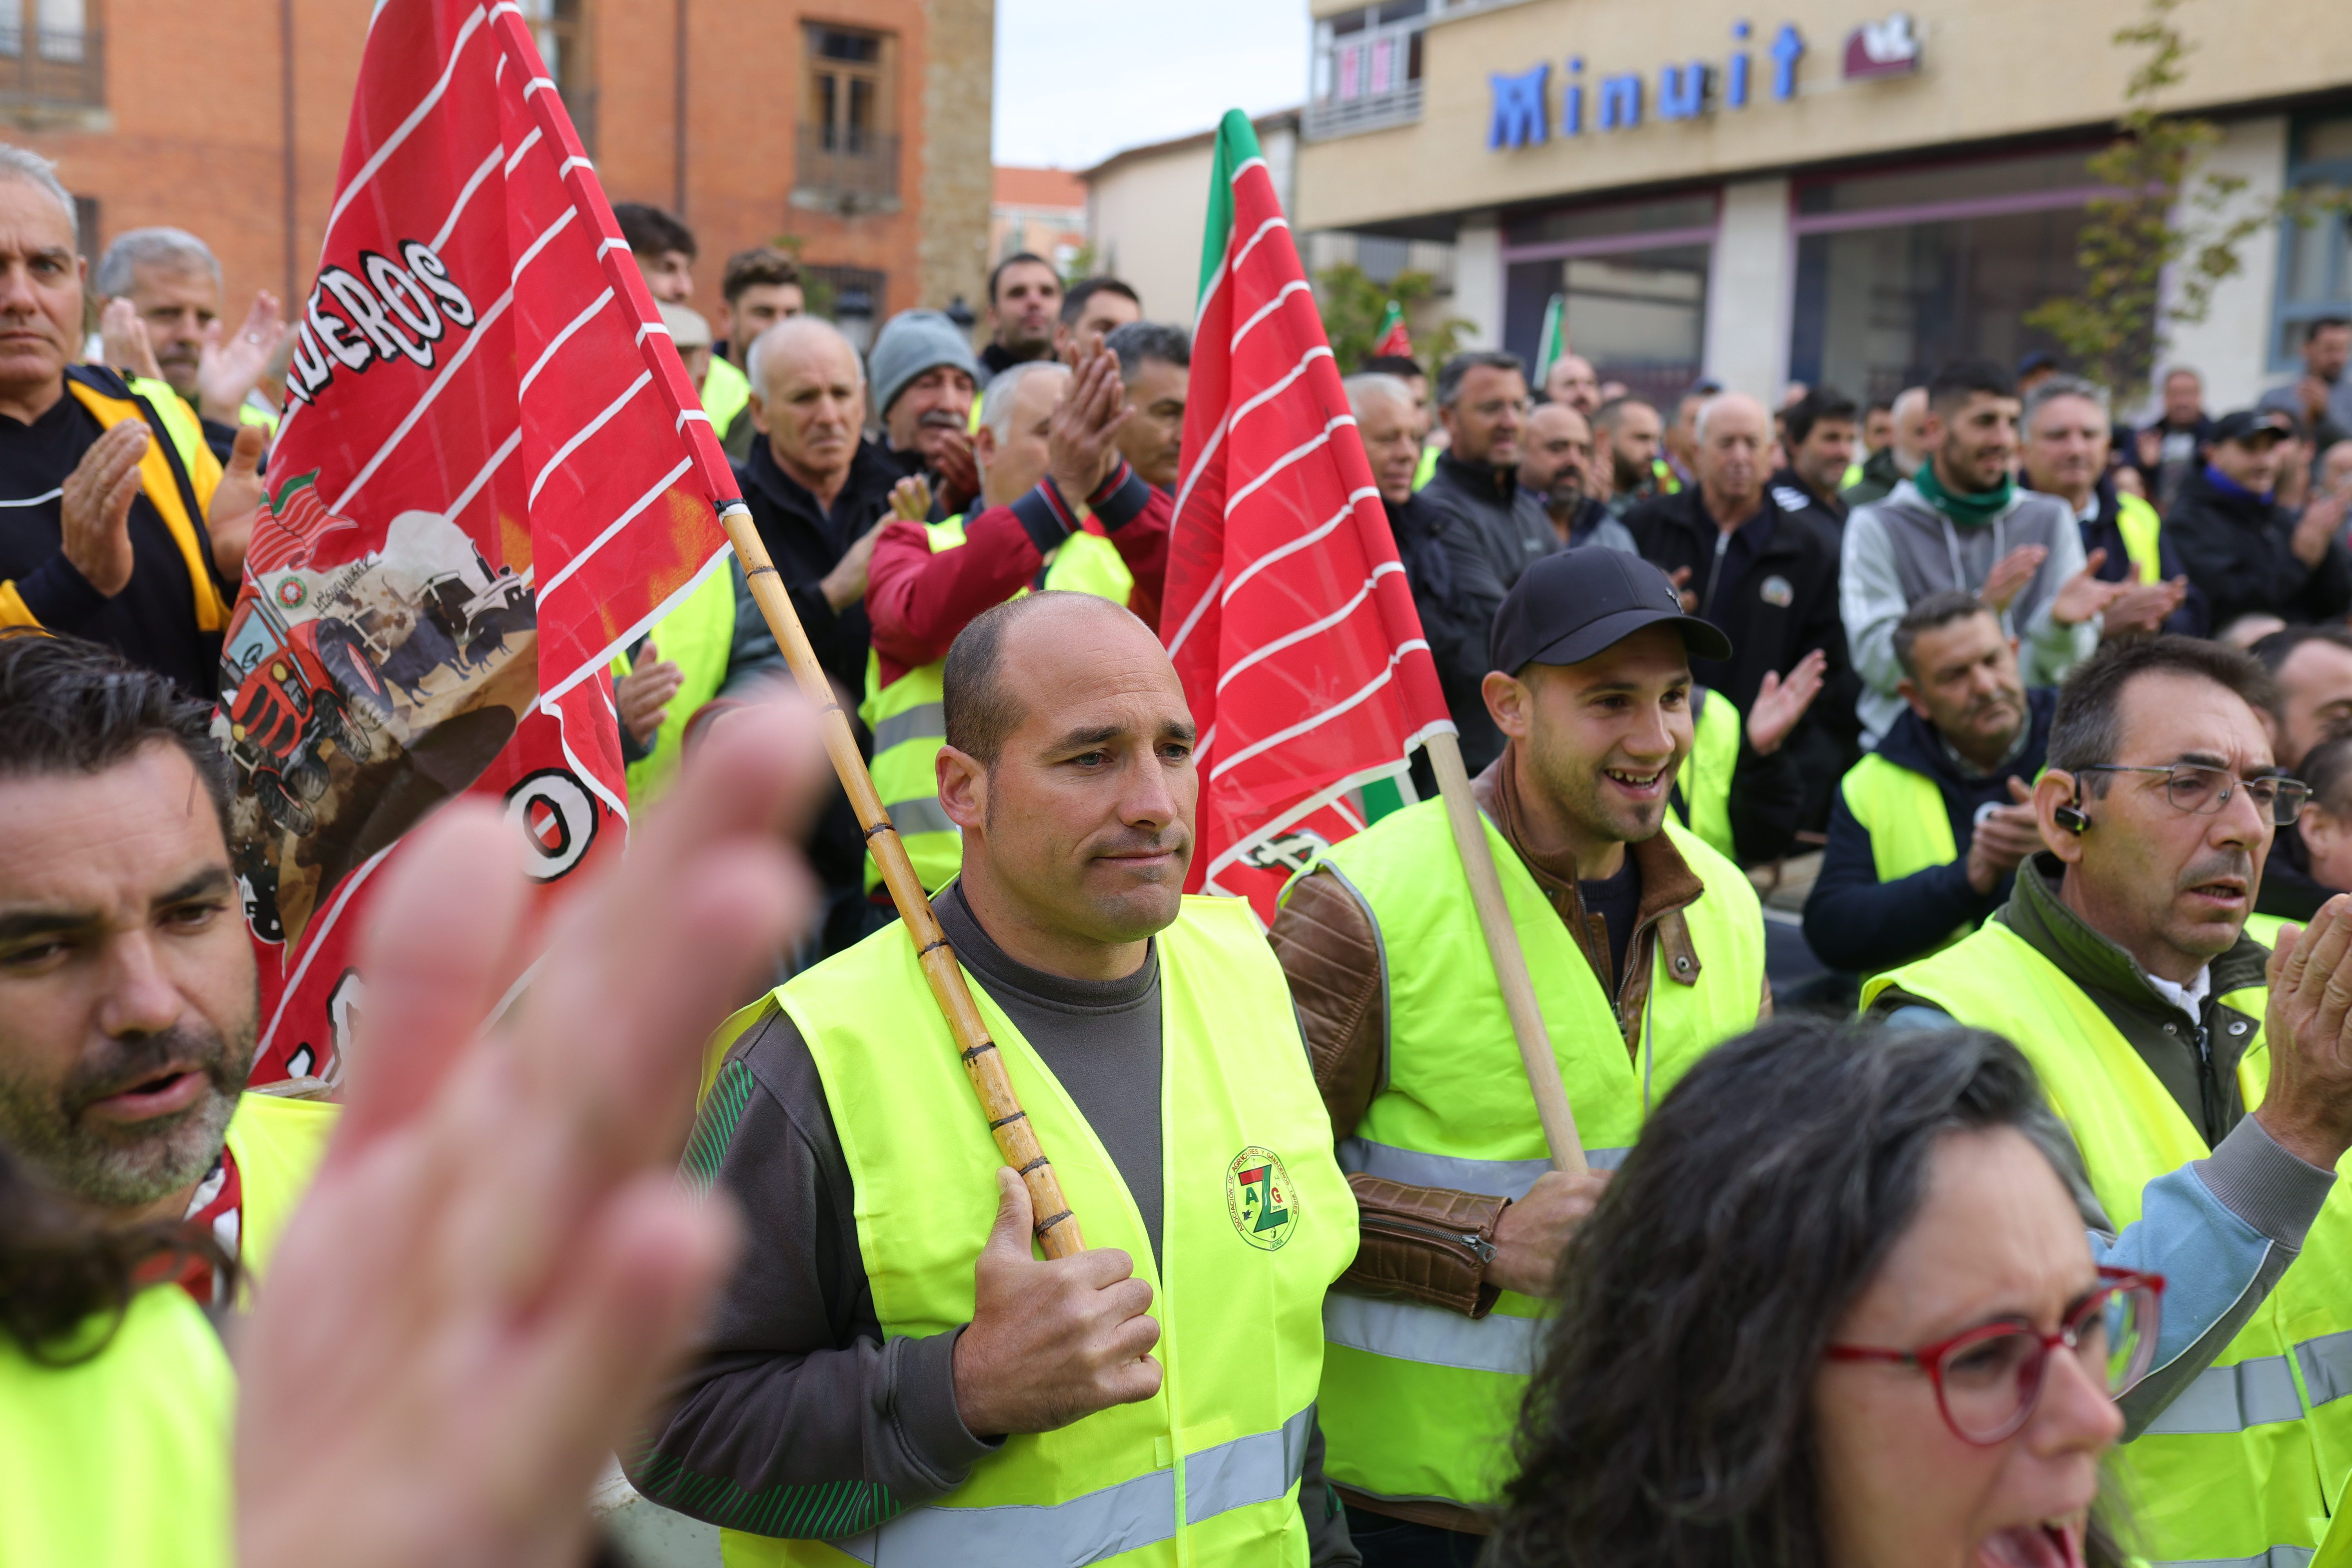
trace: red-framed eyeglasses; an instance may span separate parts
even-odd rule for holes
[[[1824,1352],[1831,1361],[1888,1361],[1922,1369],[1931,1380],[1943,1417],[1957,1436],[1978,1447],[1998,1443],[2017,1432],[2030,1417],[2042,1389],[2051,1350],[2063,1346],[2074,1353],[2093,1380],[2113,1398],[2119,1397],[2145,1376],[2154,1358],[2163,1282],[2162,1276],[2101,1267],[2097,1271],[2101,1284],[2073,1310],[2057,1332],[2045,1335],[2022,1323],[1999,1322],[1981,1325],[1947,1340],[1912,1351],[1832,1344]]]

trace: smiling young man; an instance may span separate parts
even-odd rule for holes
[[[1271,936],[1304,1022],[1339,1153],[1362,1212],[1362,1246],[1329,1305],[1322,1412],[1330,1458],[1367,1567],[1471,1561],[1504,1477],[1508,1439],[1565,1239],[1594,1202],[1601,1178],[1550,1173],[1543,1135],[1440,801],[1426,800],[1334,847],[1290,887]],[[1767,999],[1759,900],[1739,869],[1670,816],[1670,791],[1693,742],[1691,655],[1728,656],[1723,634],[1684,611],[1664,572],[1617,550],[1572,550],[1534,563],[1497,612],[1483,694],[1507,746],[1473,786],[1589,1158],[1605,1171],[1631,1146],[1647,1109],[1703,1051],[1754,1025]]]
[[[739,1015],[687,1159],[688,1174],[728,1190],[748,1219],[749,1244],[678,1405],[629,1471],[645,1494],[723,1526],[729,1563],[1084,1563],[1126,1550],[1138,1561],[1247,1568],[1352,1563],[1344,1525],[1324,1492],[1314,1407],[1323,1359],[1323,1297],[1356,1247],[1355,1216],[1279,971],[1244,903],[1180,896],[1193,847],[1194,728],[1173,669],[1152,631],[1126,609],[1089,595],[1045,592],[990,609],[964,629],[947,659],[938,800],[961,831],[961,876],[933,900],[991,1036],[1091,1250],[1053,1262],[1032,1256],[1030,1196],[1001,1158],[903,925],[896,924]]]
[[[2332,1397],[2352,1367],[2352,1207],[2333,1179],[2347,1142],[2339,1117],[2315,1113],[2309,1086],[2341,1068],[2352,901],[2334,900],[2267,982],[2268,950],[2242,933],[2278,822],[2300,806],[2303,785],[2277,778],[2264,715],[2273,699],[2269,677],[2252,658],[2210,643],[2164,636],[2105,649],[2062,687],[2051,728],[2047,765],[2031,796],[2043,848],[2020,865],[2010,900],[1966,940],[1864,984],[1865,1006],[1926,1022],[1936,1014],[2008,1036],[2027,1054],[2080,1150],[2092,1188],[2117,1224],[2137,1218],[2145,1184],[2188,1163],[2217,1204],[2211,1233],[2238,1261],[2168,1264],[2168,1310],[2215,1318],[2200,1344],[2228,1331],[2217,1365],[2166,1394],[2170,1406],[2123,1451],[2120,1467],[2151,1561],[2302,1561],[2352,1468],[2352,1404]]]
[[[314,1168],[334,1115],[332,1107],[243,1092],[256,1049],[257,975],[225,837],[230,784],[204,708],[179,696],[166,681],[86,642],[21,632],[0,634],[0,1141],[60,1190],[121,1223],[185,1217],[201,1225],[248,1271],[261,1267]],[[184,1282],[205,1302],[215,1291],[209,1267],[194,1265]]]

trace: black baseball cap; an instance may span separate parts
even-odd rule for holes
[[[2209,438],[2211,442],[2230,442],[2249,443],[2268,433],[2274,440],[2295,435],[2298,426],[2293,416],[2284,410],[2256,408],[2238,410],[2223,415],[2215,422]]]
[[[1637,631],[1654,625],[1672,624],[1681,630],[1689,653],[1711,659],[1728,659],[1734,651],[1725,634],[1711,623],[1684,612],[1678,593],[1663,569],[1636,555],[1603,546],[1585,546],[1541,557],[1528,567],[1504,598],[1490,631],[1490,668],[1512,675],[1529,663],[1572,665],[1597,655]]]

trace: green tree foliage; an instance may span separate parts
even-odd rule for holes
[[[1474,325],[1466,320],[1450,317],[1432,324],[1413,326],[1416,304],[1436,295],[1436,279],[1428,272],[1407,269],[1384,285],[1373,281],[1354,263],[1341,263],[1324,269],[1315,279],[1324,330],[1342,374],[1351,374],[1371,353],[1380,323],[1391,299],[1403,306],[1419,363],[1433,376],[1437,366],[1456,351],[1461,333]]]
[[[2168,344],[2162,322],[2191,324],[2204,320],[2214,287],[2244,269],[2239,252],[2245,241],[2284,218],[2304,223],[2344,205],[2344,194],[2306,186],[2269,201],[2240,203],[2248,183],[2242,177],[2198,168],[2221,133],[2209,120],[2158,112],[2156,99],[2185,79],[2189,48],[2172,16],[2187,0],[2149,0],[2144,18],[2112,36],[2118,47],[2147,51],[2129,79],[2117,139],[2087,161],[2088,171],[2109,193],[2090,202],[2077,250],[2084,284],[2080,295],[2051,299],[2025,315],[2025,323],[2051,334],[2083,373],[2106,388],[2119,409],[2137,406],[2147,395],[2153,369]],[[2173,295],[2169,311],[2163,308],[2168,276]]]

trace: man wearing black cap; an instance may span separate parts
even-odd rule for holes
[[[2239,410],[2216,421],[2204,468],[2186,479],[2165,521],[2166,533],[2174,537],[2184,571],[2211,603],[2212,624],[2218,631],[2250,612],[2276,615],[2291,624],[2337,620],[2352,605],[2352,555],[2333,534],[2340,515],[2331,507],[2309,507],[2300,515],[2276,503],[2273,496],[2281,438],[2293,431],[2292,416],[2274,410]]]
[[[1564,1242],[1595,1201],[1602,1177],[1555,1173],[1441,803],[1428,800],[1331,848],[1289,889],[1271,937],[1287,976],[1362,1220],[1360,1252],[1325,1306],[1327,1354],[1320,1398],[1328,1476],[1340,1486],[1366,1566],[1473,1559],[1484,1506],[1499,1494],[1513,1420]],[[1657,1098],[1710,1047],[1753,1026],[1768,1001],[1757,894],[1735,866],[1671,818],[1668,797],[1693,741],[1691,656],[1729,657],[1723,633],[1688,614],[1663,570],[1621,552],[1582,549],[1535,560],[1503,600],[1494,626],[1483,696],[1507,744],[1471,784],[1590,1161],[1613,1169]]]

